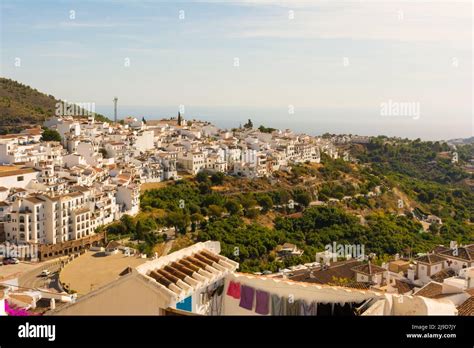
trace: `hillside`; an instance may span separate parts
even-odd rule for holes
[[[474,137],[471,137],[467,138],[461,138],[448,140],[447,143],[453,145],[459,145],[474,144]]]
[[[60,100],[51,95],[45,94],[37,90],[13,80],[5,78],[0,78],[0,134],[17,132],[31,125],[41,124],[47,118],[54,115],[55,106]],[[99,119],[107,120],[103,115],[95,115]]]
[[[107,227],[109,238],[129,237],[140,240],[140,251],[152,254],[157,241],[153,231],[171,227],[178,231],[177,240],[189,243],[208,240],[220,240],[223,254],[240,263],[241,270],[248,272],[276,271],[281,268],[314,261],[314,255],[331,243],[364,245],[366,253],[375,253],[379,263],[397,252],[406,256],[427,252],[441,244],[447,245],[454,240],[461,244],[474,242],[474,194],[465,181],[473,176],[463,169],[473,154],[470,145],[459,146],[459,163],[453,163],[449,160],[452,150],[444,143],[375,138],[369,144],[352,146],[349,150],[354,161],[348,162],[323,155],[320,164],[305,163],[292,166],[291,172],[274,172],[271,178],[252,179],[201,173],[194,178],[187,178],[143,191],[140,199],[141,213],[134,218],[128,217]],[[285,243],[293,243],[304,253],[300,256],[282,259],[278,257],[277,247]],[[437,215],[442,223],[428,223],[421,218],[419,212]]]

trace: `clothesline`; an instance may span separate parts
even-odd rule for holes
[[[278,286],[272,286],[273,289],[284,289],[288,290],[288,287]],[[304,291],[313,292],[314,294],[314,289],[310,289],[302,288],[297,290],[300,291]],[[343,296],[350,297],[351,295],[352,294],[344,293],[342,294],[338,294],[338,296]],[[359,292],[357,294],[361,295],[365,295]],[[262,289],[258,289],[260,288],[254,287],[256,289],[260,290]],[[377,296],[379,296],[374,293],[374,297]],[[325,289],[317,289],[320,290],[327,290]],[[333,291],[335,290],[331,290],[327,289],[329,291]],[[361,300],[365,300],[368,298],[365,298]],[[343,291],[347,291],[348,290],[344,290],[340,289]],[[341,301],[335,301],[336,303]],[[268,291],[266,290],[262,290],[263,291]],[[284,295],[279,295],[282,296]],[[348,302],[343,302],[346,303]],[[349,291],[351,291],[350,289]]]
[[[257,289],[251,286],[239,283],[241,282],[230,281],[228,285],[226,295],[240,300],[239,307],[249,310],[254,310],[254,298],[256,303],[255,308],[255,312],[262,315],[266,315],[270,314],[270,304],[272,315],[342,315],[354,315],[353,308],[353,304],[359,304],[367,299],[361,299],[357,300],[353,299],[347,301],[343,299],[338,301],[324,300],[318,300],[313,298],[309,300],[296,296],[281,295]],[[275,287],[281,289],[288,289],[285,287]]]

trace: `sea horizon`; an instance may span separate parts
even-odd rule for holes
[[[317,136],[325,133],[338,134],[351,134],[365,136],[384,136],[414,139],[420,139],[426,141],[439,141],[473,137],[473,123],[469,124],[469,116],[462,112],[458,114],[456,124],[453,128],[453,120],[457,117],[449,117],[443,122],[439,122],[439,117],[435,117],[435,122],[431,120],[430,114],[425,114],[421,112],[419,117],[395,116],[381,116],[379,107],[372,110],[341,108],[300,108],[294,107],[291,113],[288,107],[266,107],[198,106],[184,107],[183,117],[188,120],[196,119],[197,120],[208,121],[220,128],[226,129],[237,128],[251,119],[255,127],[263,126],[279,129],[290,129],[296,132]],[[146,106],[124,105],[118,104],[118,120],[131,116],[140,119],[153,120],[176,117],[180,106]],[[105,116],[113,120],[113,105],[96,105],[96,112]]]

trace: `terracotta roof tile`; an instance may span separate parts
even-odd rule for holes
[[[433,264],[442,262],[446,260],[445,258],[440,256],[441,255],[433,254],[428,254],[419,257],[415,259],[415,261],[424,263],[429,264]]]
[[[369,275],[386,272],[387,270],[383,268],[373,264],[370,262],[368,262],[368,263],[357,266],[351,269],[353,270],[353,271],[366,274]]]
[[[423,287],[414,294],[415,295],[433,299],[440,298],[444,297],[450,295],[448,294],[443,294],[442,291],[442,285],[439,283],[434,282],[430,282]]]
[[[472,296],[471,296],[463,303],[457,308],[458,310],[458,315],[463,316],[474,316],[474,297]]]
[[[459,247],[456,249],[450,249],[439,254],[449,257],[452,257],[465,260],[468,261],[473,261],[474,259],[474,250],[469,247]]]
[[[353,267],[363,264],[361,261],[353,260],[348,261],[344,261],[335,263],[326,269],[310,270],[304,270],[300,272],[295,271],[295,275],[290,277],[289,279],[296,281],[308,282],[311,283],[328,284],[334,281],[335,278],[353,279],[355,276],[353,269]]]
[[[456,275],[456,273],[453,269],[449,268],[446,268],[436,273],[431,276],[431,279],[437,282],[442,283],[444,279],[452,277]]]
[[[410,292],[416,286],[413,284],[407,283],[407,282],[396,279],[395,282],[395,287],[398,291],[399,294],[404,294]]]

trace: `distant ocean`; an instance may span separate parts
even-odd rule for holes
[[[419,138],[423,140],[446,140],[456,138],[466,138],[472,136],[474,132],[472,115],[470,112],[458,113],[454,115],[429,114],[422,111],[418,119],[405,116],[381,116],[379,110],[329,109],[300,109],[295,107],[293,115],[289,113],[287,108],[247,108],[186,106],[184,115],[185,119],[196,119],[208,121],[221,128],[233,128],[245,123],[250,118],[256,128],[261,125],[281,129],[289,128],[297,132],[302,132],[312,135],[320,135],[327,132],[337,134],[380,135],[395,136],[413,139]],[[178,106],[171,107],[131,106],[118,105],[118,118],[120,119],[130,116],[151,120],[177,116]],[[113,119],[113,108],[111,104],[106,106],[96,106],[96,111]]]

